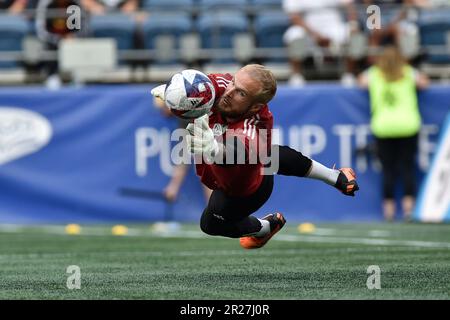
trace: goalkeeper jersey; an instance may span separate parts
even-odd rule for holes
[[[214,190],[218,189],[224,191],[226,195],[235,196],[246,196],[256,192],[262,181],[263,160],[270,150],[271,142],[271,131],[273,127],[273,117],[266,104],[258,113],[250,117],[241,119],[233,122],[228,122],[221,115],[213,105],[209,117],[209,126],[213,131],[217,141],[224,143],[227,156],[223,164],[216,164],[196,163],[196,171],[205,185]],[[216,102],[223,95],[228,84],[232,79],[232,74],[211,74],[207,76],[212,80],[214,85],[216,94]],[[244,153],[235,153],[237,146],[240,146]]]

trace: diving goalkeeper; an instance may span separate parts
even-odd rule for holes
[[[359,189],[354,171],[350,168],[335,169],[327,167],[286,146],[271,145],[271,131],[273,127],[273,117],[267,105],[276,94],[277,84],[273,73],[262,65],[252,64],[243,67],[233,76],[229,74],[213,74],[207,75],[215,87],[216,97],[210,114],[197,119],[186,127],[189,133],[187,137],[188,149],[195,157],[205,160],[196,162],[196,171],[202,182],[213,191],[207,206],[202,213],[200,224],[201,230],[210,235],[240,238],[240,245],[246,249],[262,248],[285,225],[286,221],[282,213],[277,212],[269,214],[260,219],[252,215],[268,200],[273,190],[274,174],[309,178],[320,180],[336,188],[345,195],[354,196]],[[152,89],[153,96],[164,100],[165,84]],[[271,173],[263,169],[269,166],[277,169]],[[234,161],[228,161],[230,153]],[[241,156],[244,161],[235,161]],[[258,156],[266,153],[268,157]],[[258,154],[255,159],[255,149]]]

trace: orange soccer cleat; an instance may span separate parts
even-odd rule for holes
[[[356,181],[356,175],[354,171],[350,168],[343,168],[339,169],[340,173],[338,177],[338,179],[335,185],[335,187],[339,190],[344,194],[350,196],[355,196],[355,192],[360,189],[359,188],[358,184]]]
[[[248,236],[240,238],[240,244],[243,248],[248,249],[255,249],[263,247],[277,232],[281,230],[281,228],[285,225],[286,221],[281,213],[273,213],[275,214],[270,214],[262,218],[269,221],[270,225],[270,233],[263,237]]]

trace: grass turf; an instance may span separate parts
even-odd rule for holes
[[[264,248],[250,251],[241,249],[237,239],[203,236],[197,226],[183,225],[178,235],[159,235],[151,231],[148,226],[131,226],[129,236],[112,236],[109,226],[83,227],[80,235],[64,235],[64,226],[7,228],[0,229],[0,299],[235,299],[450,299],[450,225],[386,224],[322,224],[317,226],[316,233],[300,234],[292,223],[271,240]],[[78,265],[81,271],[81,290],[69,290],[66,285],[69,275],[65,271],[69,265]],[[368,290],[366,283],[369,276],[366,269],[371,265],[378,265],[381,270],[381,290]]]

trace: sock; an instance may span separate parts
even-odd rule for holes
[[[258,219],[261,224],[262,227],[261,228],[258,232],[254,233],[253,236],[258,237],[263,237],[270,233],[270,222],[267,220]]]
[[[334,186],[340,173],[338,170],[328,168],[318,162],[317,162],[313,160],[312,161],[311,169],[308,175],[309,178],[311,178],[323,181],[328,184]]]

